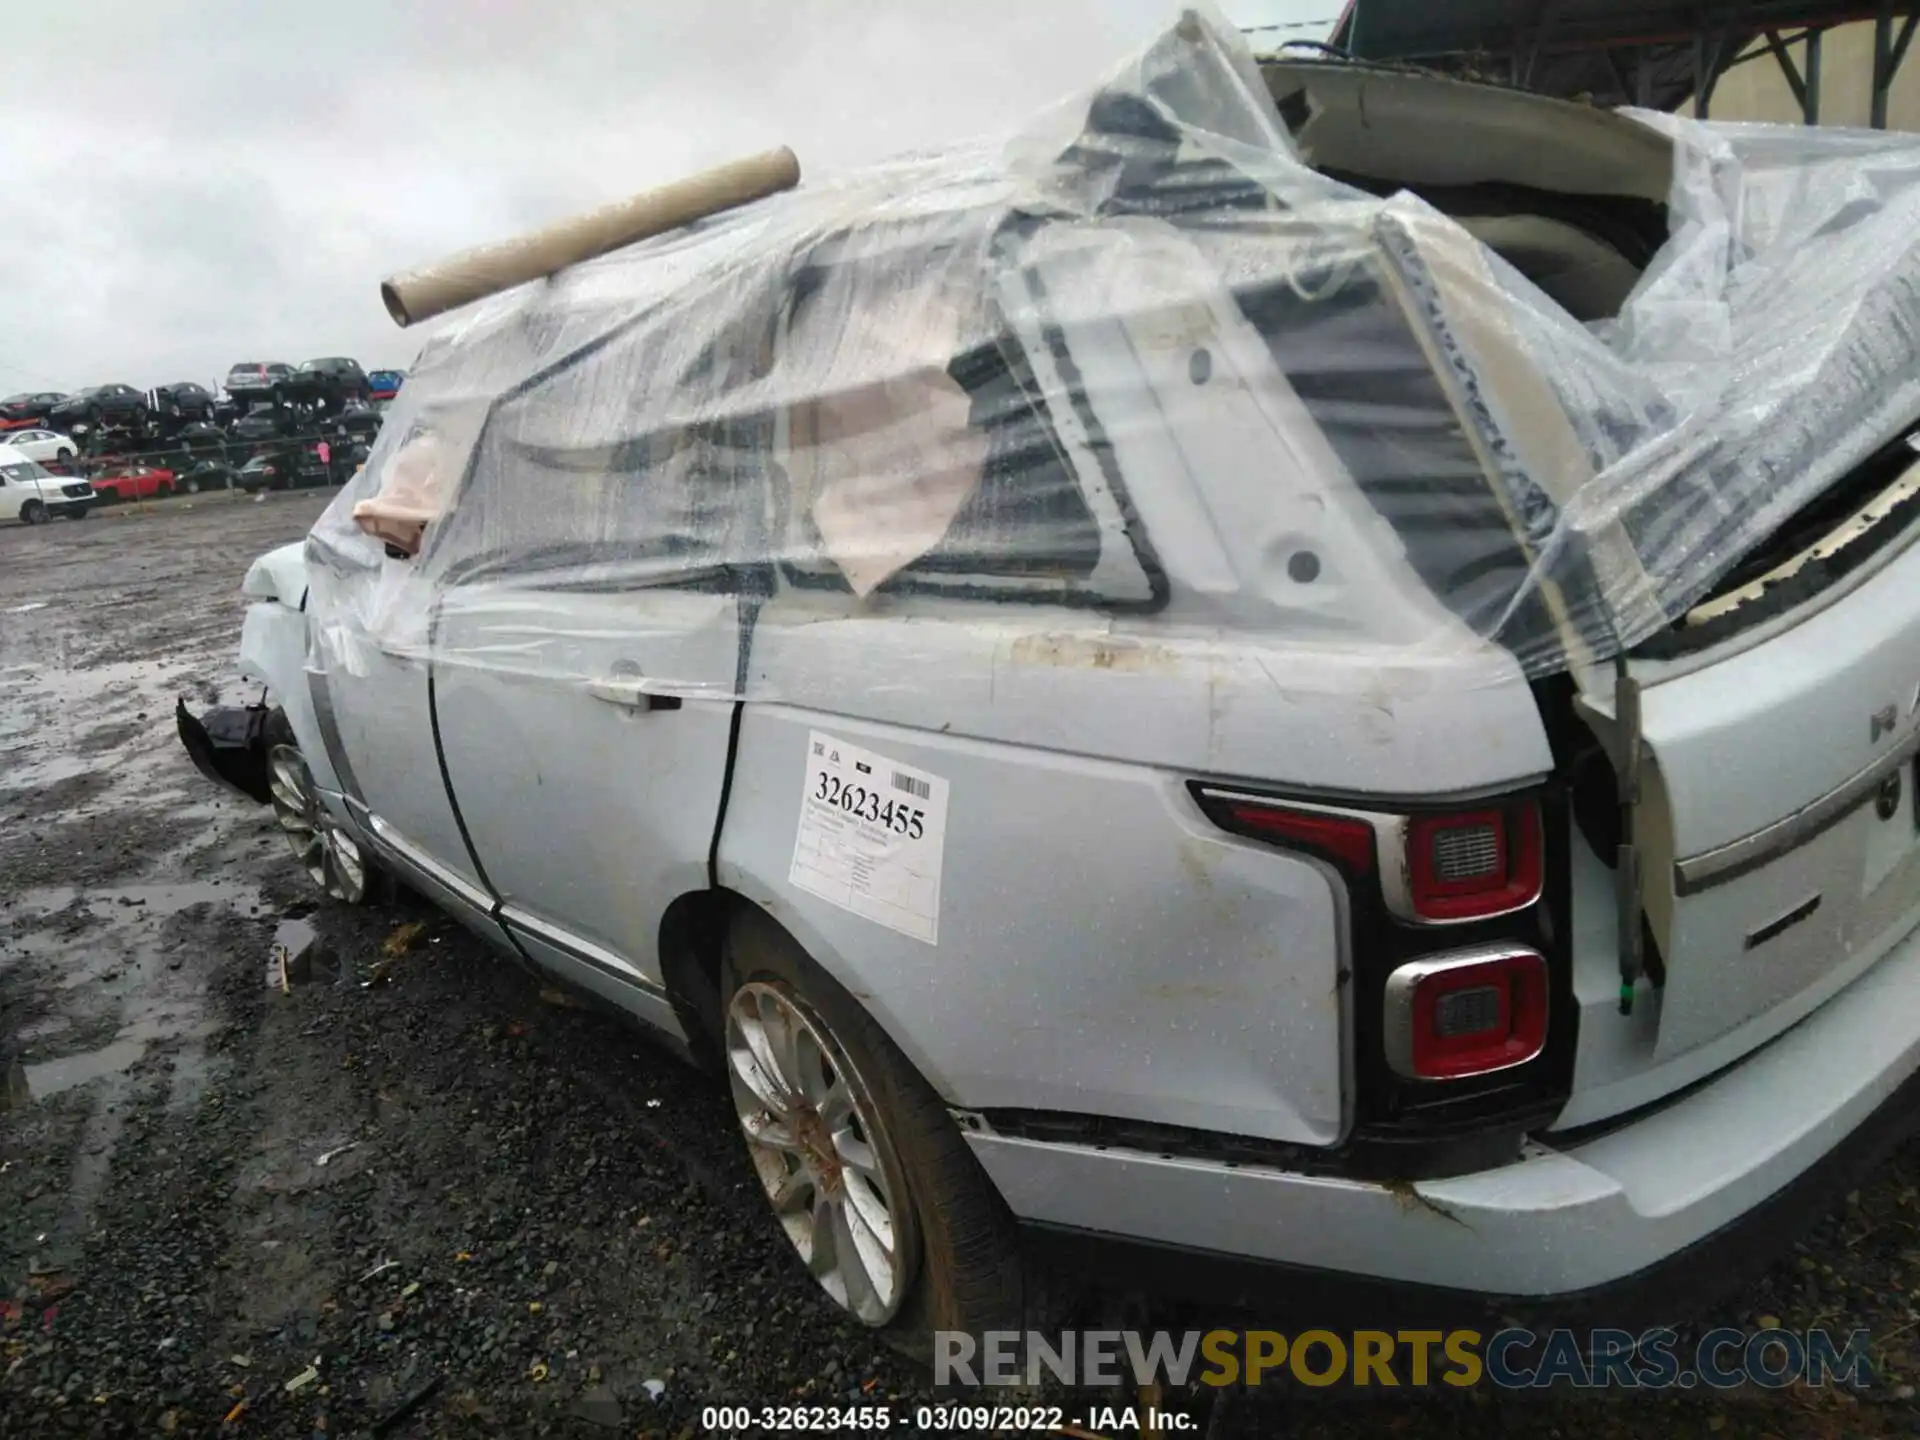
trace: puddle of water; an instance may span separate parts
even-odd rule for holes
[[[137,1021],[124,1027],[112,1042],[99,1048],[35,1064],[12,1063],[0,1092],[0,1111],[19,1108],[89,1083],[120,1076],[144,1058],[153,1043],[178,1040],[187,1042],[173,1057],[170,1104],[187,1109],[203,1090],[212,1067],[202,1042],[218,1028],[215,1021],[198,1017],[197,1005],[150,1007]]]
[[[19,1075],[9,1077],[8,1094],[10,1102],[16,1105],[47,1098],[86,1083],[122,1073],[129,1069],[146,1054],[146,1040],[129,1038],[117,1040],[99,1049],[35,1065],[16,1066]]]
[[[10,909],[11,917],[33,912],[50,915],[65,911],[80,901],[94,915],[114,919],[170,916],[198,904],[209,903],[245,910],[265,905],[260,887],[241,881],[216,879],[165,884],[143,884],[119,887],[50,886],[19,893]]]

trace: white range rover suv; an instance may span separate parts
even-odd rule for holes
[[[508,953],[607,997],[725,1076],[774,1216],[835,1303],[898,1335],[1003,1322],[1023,1304],[1022,1232],[1054,1252],[1121,1245],[1218,1294],[1270,1301],[1305,1278],[1507,1313],[1678,1292],[1683,1310],[1752,1261],[1757,1227],[1799,1213],[1912,1126],[1919,1092],[1920,455],[1920,145],[1910,138],[1727,129],[1326,61],[1264,65],[1193,16],[1090,98],[1008,147],[971,147],[797,190],[488,302],[428,345],[367,464],[306,540],[255,563],[241,661],[273,706],[178,720],[201,768],[271,802],[316,879],[349,900],[390,870]]]

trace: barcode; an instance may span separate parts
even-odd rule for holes
[[[895,790],[907,793],[924,800],[930,798],[930,782],[894,771],[891,784]]]

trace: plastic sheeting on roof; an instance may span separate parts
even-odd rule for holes
[[[424,351],[364,472],[313,529],[315,665],[356,669],[367,649],[568,680],[590,678],[609,638],[685,627],[686,596],[735,597],[764,623],[897,620],[859,684],[912,688],[914,648],[930,626],[1035,626],[1247,655],[1280,691],[1356,691],[1387,673],[1419,673],[1460,687],[1540,675],[1615,655],[1669,624],[1783,521],[1920,416],[1920,142],[1896,136],[1705,124],[1647,114],[1679,147],[1674,236],[1617,322],[1588,330],[1447,217],[1408,193],[1382,200],[1334,183],[1298,162],[1250,55],[1230,25],[1192,13],[1088,96],[1045,114],[1015,140],[905,158],[756,204],[483,304]],[[663,690],[777,698],[756,676],[749,623],[724,674],[691,638],[648,678]],[[385,504],[428,521],[417,558],[394,559],[354,519]]]

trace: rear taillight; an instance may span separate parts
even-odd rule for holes
[[[1316,852],[1341,863],[1353,876],[1379,875],[1382,898],[1395,919],[1418,925],[1448,925],[1496,918],[1531,907],[1541,896],[1544,872],[1541,820],[1536,802],[1530,799],[1453,813],[1411,815],[1363,811],[1196,786],[1197,798],[1214,822],[1237,834]]]
[[[1488,947],[1423,958],[1400,966],[1387,979],[1383,1035],[1388,1063],[1406,1079],[1444,1081],[1483,1075],[1525,1064],[1542,1054],[1547,1034],[1549,991],[1546,960],[1535,950],[1516,947]]]
[[[1407,907],[1413,920],[1429,923],[1455,923],[1492,918],[1533,905],[1540,897],[1543,874],[1541,828],[1537,807],[1530,802],[1509,807],[1445,815],[1420,815],[1408,819],[1406,833]]]
[[[1365,819],[1321,810],[1297,809],[1257,798],[1210,791],[1201,795],[1213,820],[1227,830],[1293,847],[1311,849],[1343,863],[1352,873],[1370,874],[1376,866],[1376,828]]]

